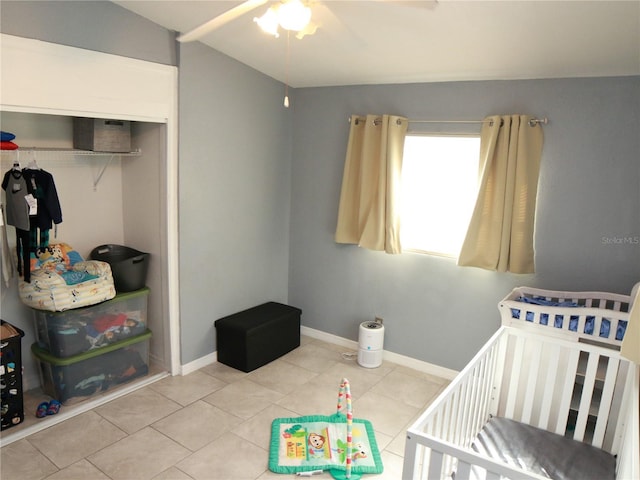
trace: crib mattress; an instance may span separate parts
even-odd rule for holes
[[[62,311],[93,305],[113,298],[116,293],[109,263],[98,261],[90,260],[77,262],[65,272],[67,280],[55,270],[39,269],[32,271],[30,282],[19,281],[19,293],[21,300],[25,305],[39,310]],[[70,277],[77,276],[81,281],[67,283]]]
[[[558,480],[600,480],[615,479],[615,457],[609,453],[581,442],[518,422],[504,418],[494,417],[487,423],[474,442],[472,446],[477,452],[523,470]]]

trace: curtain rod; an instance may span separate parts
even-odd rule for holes
[[[492,120],[416,120],[408,119],[408,123],[457,123],[462,124],[481,123],[492,122]],[[540,124],[548,124],[548,117],[539,118],[533,118],[528,122],[530,126],[534,126]],[[351,122],[351,117],[349,117],[348,121]]]

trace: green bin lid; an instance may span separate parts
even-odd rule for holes
[[[56,356],[52,354],[47,350],[41,347],[36,343],[32,344],[31,350],[35,357],[54,366],[66,366],[70,365],[117,350],[124,347],[136,344],[149,339],[153,334],[148,328],[144,333],[125,339],[113,343],[106,346],[89,350],[73,356],[62,358]]]

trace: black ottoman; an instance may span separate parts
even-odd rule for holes
[[[276,359],[294,349],[300,345],[300,323],[301,309],[275,302],[270,302],[215,320],[217,358],[219,362],[245,372],[250,372]]]

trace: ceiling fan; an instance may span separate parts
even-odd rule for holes
[[[312,12],[311,7],[318,2],[314,0],[281,0],[276,2],[260,17],[253,19],[263,31],[277,37],[279,27],[291,32],[296,32],[296,37],[301,38],[307,35],[315,33],[317,25],[311,21]],[[247,0],[193,29],[178,36],[177,40],[181,42],[188,42],[195,41],[245,14],[266,4],[269,0]],[[436,4],[438,0],[413,0],[409,1],[397,0],[370,0],[377,2],[385,2],[431,8]]]

